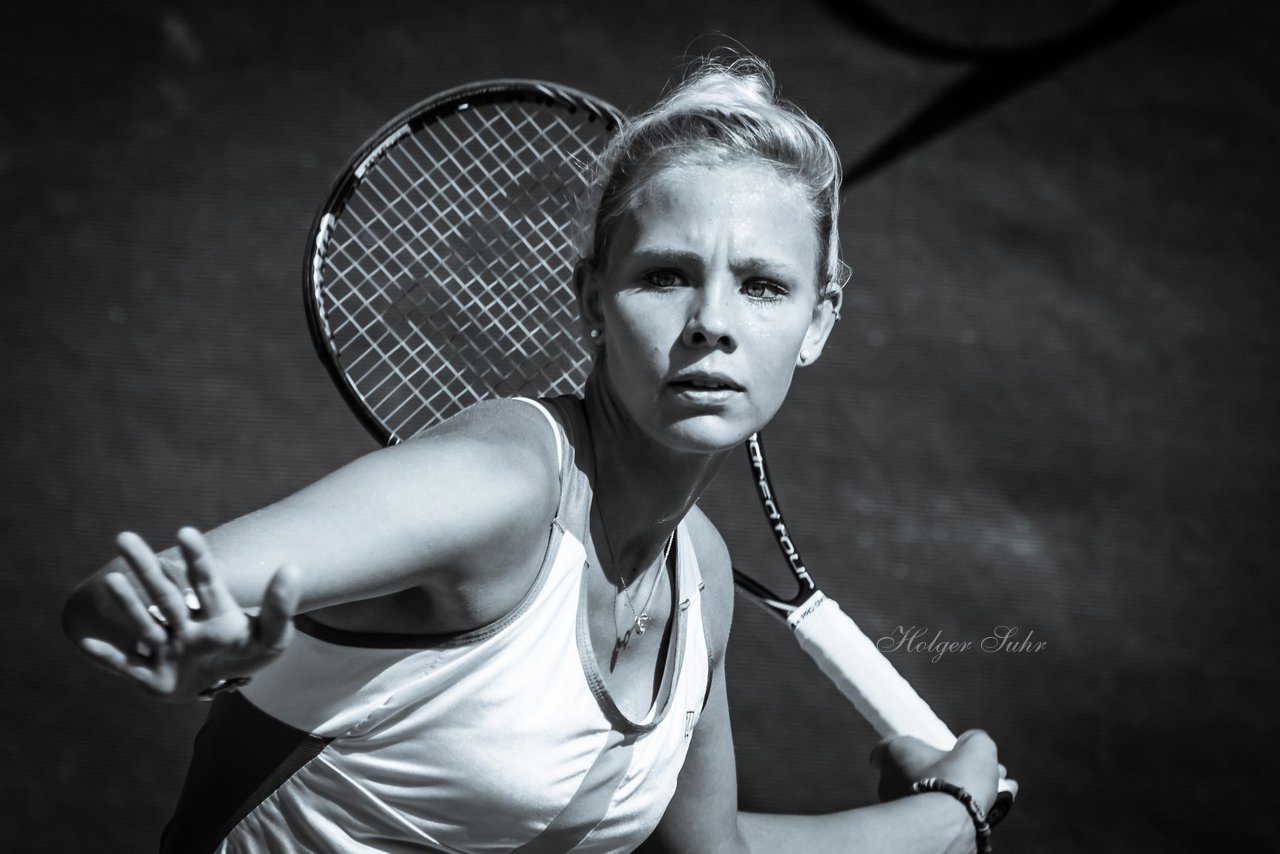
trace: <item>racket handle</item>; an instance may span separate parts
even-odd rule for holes
[[[788,617],[788,622],[801,646],[882,738],[911,735],[938,749],[948,751],[955,747],[957,738],[876,646],[834,600],[818,591]],[[990,820],[995,823],[1007,812],[1017,790],[1017,782],[1000,777],[997,803],[992,807]]]

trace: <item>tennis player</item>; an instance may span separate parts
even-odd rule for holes
[[[166,852],[523,852],[724,852],[765,851],[966,852],[976,848],[972,816],[960,799],[939,791],[908,796],[910,782],[932,776],[964,788],[983,809],[995,800],[996,748],[983,732],[967,732],[949,754],[904,737],[877,748],[883,803],[821,817],[740,813],[723,665],[734,598],[726,545],[695,503],[729,452],[779,411],[796,368],[816,361],[834,324],[843,277],[837,235],[839,160],[826,133],[775,95],[774,78],[762,62],[704,63],[652,110],[620,129],[606,155],[594,230],[574,278],[583,322],[597,355],[582,397],[484,402],[403,445],[374,452],[274,505],[202,534],[185,527],[176,547],[157,554],[134,533],[119,535],[119,556],[74,590],[63,615],[66,633],[88,656],[168,700],[216,696],[195,745],[188,777],[162,844]]]

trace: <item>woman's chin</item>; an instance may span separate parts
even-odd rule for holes
[[[680,452],[706,455],[720,453],[737,447],[760,428],[743,423],[740,419],[731,419],[716,415],[700,415],[682,418],[663,426],[654,437],[665,446]]]

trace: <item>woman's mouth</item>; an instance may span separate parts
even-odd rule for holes
[[[687,374],[671,381],[670,386],[675,392],[677,396],[691,402],[712,403],[722,402],[742,391],[742,387],[728,377],[718,375],[696,374]]]

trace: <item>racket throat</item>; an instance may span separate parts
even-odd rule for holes
[[[772,533],[790,569],[800,586],[800,597],[817,590],[816,585],[806,567],[796,545],[790,536],[770,478],[761,436],[755,432],[745,442],[762,509],[769,522]]]

